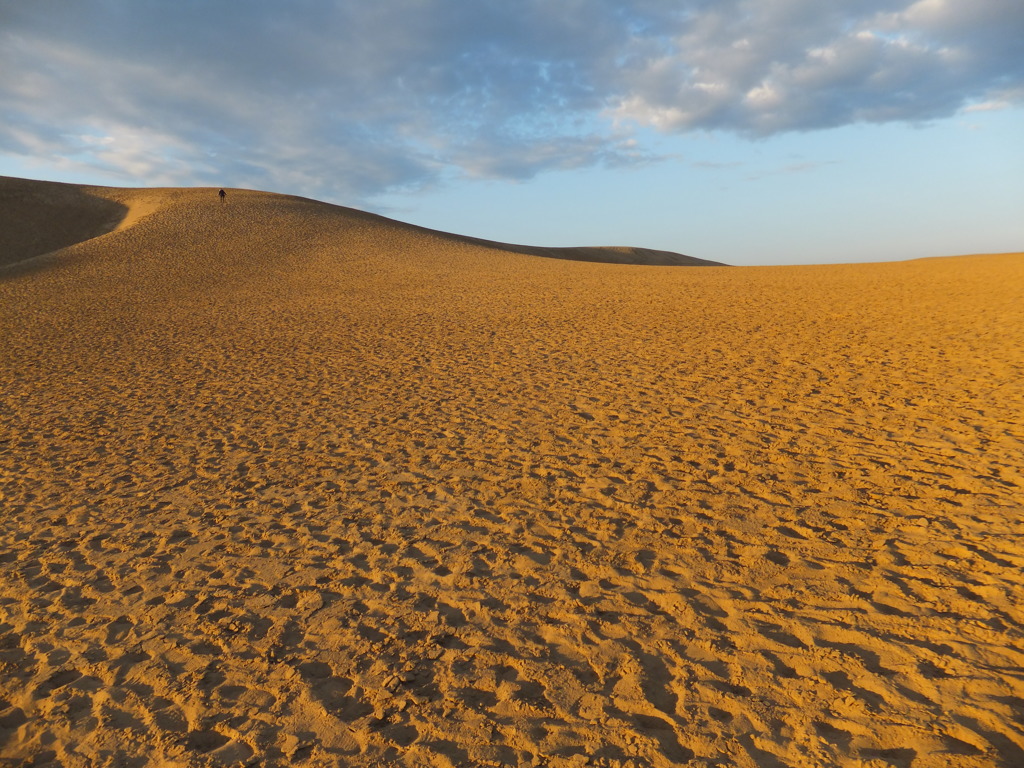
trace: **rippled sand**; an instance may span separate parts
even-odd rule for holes
[[[0,273],[0,765],[123,766],[677,766],[922,768],[1024,766],[1024,254],[978,256],[881,264],[763,268],[629,266],[561,260],[461,239],[302,199],[231,190],[222,204],[213,190],[116,190],[47,185],[0,179],[0,262],[21,262]]]

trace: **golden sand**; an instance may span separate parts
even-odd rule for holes
[[[857,265],[761,268],[631,266],[539,258],[530,249],[489,246],[302,199],[232,190],[135,190],[77,187],[0,179],[0,259],[12,265],[0,274],[0,766],[478,766],[983,768],[1024,765],[1024,254]]]

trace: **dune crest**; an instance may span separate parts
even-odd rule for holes
[[[552,766],[556,768],[1016,768],[1024,763],[1024,516],[1024,254],[817,267],[672,269],[542,258],[299,198],[231,190],[222,204],[213,190],[89,190],[120,209],[104,233],[52,252],[46,267],[4,276],[0,289],[0,766],[169,766]]]

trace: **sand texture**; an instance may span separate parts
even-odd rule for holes
[[[1024,254],[992,255],[879,264],[762,268],[632,266],[557,259],[445,235],[298,198],[231,190],[123,190],[0,180],[0,257],[10,264],[0,276],[0,766],[466,766],[1004,768],[1024,766]]]

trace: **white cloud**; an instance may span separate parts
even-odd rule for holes
[[[1009,108],[1011,106],[1009,102],[1004,100],[991,100],[968,105],[962,109],[962,112],[967,113],[999,111]]]

